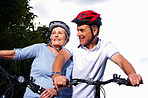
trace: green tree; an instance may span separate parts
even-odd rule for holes
[[[30,11],[32,8],[33,7],[29,6],[29,1],[31,0],[0,0],[0,50],[6,50],[17,48],[22,48],[35,43],[43,43],[41,42],[47,43],[48,41],[48,29],[46,26],[36,27],[39,29],[35,30],[34,27],[33,20],[35,19],[36,15]],[[17,76],[21,75],[28,79],[29,77],[31,65],[33,59],[29,59],[21,61],[16,61],[0,60],[0,66],[2,66],[11,74],[16,74]],[[14,94],[14,98],[22,98],[26,87],[20,86],[16,86],[15,89]],[[0,76],[0,84],[3,84],[3,81],[2,81],[4,77]],[[1,89],[1,85],[0,87]]]

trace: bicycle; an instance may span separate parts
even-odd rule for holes
[[[39,85],[38,85],[34,83],[35,81],[36,80],[32,77],[31,76],[29,80],[24,80],[26,79],[22,76],[17,77],[16,75],[12,75],[10,74],[6,71],[5,70],[1,65],[0,67],[0,74],[2,74],[6,79],[5,83],[6,81],[6,86],[2,87],[4,88],[0,88],[0,92],[2,92],[2,95],[1,93],[0,98],[12,98],[13,96],[14,90],[14,86],[17,84],[27,85],[34,93],[41,94],[45,89]]]
[[[104,94],[104,98],[105,98],[105,91],[102,86],[103,85],[109,84],[109,83],[113,82],[119,84],[120,87],[120,85],[133,86],[130,82],[130,80],[129,79],[121,78],[119,77],[122,75],[113,74],[113,79],[110,79],[106,81],[102,81],[96,80],[98,81],[92,81],[94,80],[90,78],[86,80],[87,79],[80,79],[74,78],[76,79],[71,79],[67,80],[67,85],[74,85],[75,86],[79,84],[80,83],[87,83],[89,85],[95,85],[95,87],[94,98],[100,98],[100,90],[103,89],[102,92]],[[143,80],[139,83],[142,84],[143,84]]]
[[[7,79],[6,84],[7,85],[3,88],[0,88],[0,91],[4,91],[2,93],[2,95],[0,95],[0,98],[12,98],[13,96],[14,91],[14,87],[18,82],[18,84],[27,85],[34,93],[41,94],[45,89],[39,85],[38,85],[34,83],[35,81],[36,80],[32,77],[28,80],[24,80],[26,79],[22,76],[17,77],[16,75],[12,75],[10,74],[6,71],[5,70],[4,68],[0,66],[0,74],[1,74]],[[120,78],[120,75],[114,74],[113,77],[113,79],[110,79],[106,81],[93,81],[93,79],[90,79],[92,78],[86,80],[84,79],[68,79],[67,81],[67,85],[73,85],[75,86],[79,84],[80,83],[87,83],[89,85],[95,85],[95,92],[94,94],[95,98],[100,98],[100,88],[101,86],[109,83],[114,82],[120,85],[132,86],[129,80],[124,78]],[[143,82],[142,80],[140,84],[143,84]],[[105,90],[104,93],[105,95]],[[105,96],[103,97],[105,98]]]

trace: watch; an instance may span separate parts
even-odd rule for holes
[[[56,74],[61,74],[62,76],[62,73],[60,72],[52,72],[51,76],[55,75]]]

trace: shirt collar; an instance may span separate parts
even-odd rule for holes
[[[100,40],[98,36],[98,41],[97,45],[90,50],[90,51],[94,51],[99,49],[100,48],[101,40],[101,38]],[[83,49],[88,50],[85,46],[81,45],[80,44],[78,48],[81,47]]]

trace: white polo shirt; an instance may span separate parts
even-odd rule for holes
[[[73,57],[73,69],[72,78],[86,79],[91,78],[94,80],[102,80],[102,79],[105,69],[107,61],[107,59],[111,59],[111,58],[114,54],[119,53],[117,49],[117,48],[114,47],[111,42],[107,42],[103,41],[102,40],[98,38],[98,43],[95,47],[90,50],[83,46],[78,47],[79,45],[79,43],[75,41],[71,41],[63,48],[66,49]],[[88,85],[85,83],[80,83],[79,85],[75,86],[73,86],[73,94],[72,98],[93,98],[94,96],[94,86],[90,85]]]

